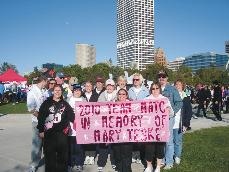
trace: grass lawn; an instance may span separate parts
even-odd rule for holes
[[[164,172],[166,171],[171,172],[229,172],[229,127],[219,127],[215,128],[205,129],[191,133],[186,133],[184,137],[184,142],[182,155],[181,160],[181,164],[170,170],[161,170]]]
[[[9,104],[0,105],[0,113],[5,114],[22,114],[29,113],[27,110],[26,103],[20,103],[13,105],[11,104],[13,103],[7,103]]]

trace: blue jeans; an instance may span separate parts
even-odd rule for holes
[[[181,157],[182,147],[182,142],[183,134],[181,131],[179,134],[179,129],[173,129],[173,133],[174,145],[174,157],[178,157],[179,158]]]
[[[166,142],[165,155],[165,160],[162,162],[165,162],[166,165],[173,165],[174,161],[173,157],[174,153],[174,145],[173,134],[174,118],[176,117],[170,117],[169,122],[169,127],[170,135],[169,140],[170,141]]]
[[[41,159],[42,147],[42,140],[39,136],[39,130],[36,128],[38,123],[36,122],[32,122],[32,143],[31,158],[31,166],[37,167],[38,166]]]

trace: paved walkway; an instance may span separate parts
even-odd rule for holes
[[[26,114],[0,115],[0,145],[1,143],[0,150],[0,172],[25,172],[28,166],[30,160],[31,140],[31,120],[30,115]],[[213,121],[214,117],[211,115],[208,120],[207,118],[192,119],[191,122],[192,131],[198,130],[203,128],[207,128],[219,126],[229,126],[229,114],[223,114],[223,121]],[[133,163],[132,166],[133,172],[139,172],[143,171],[142,165],[137,164]],[[90,172],[96,172],[96,166],[88,166],[85,171]],[[108,161],[105,172],[115,172],[111,168],[110,161]],[[44,172],[44,165],[38,169],[38,172]]]

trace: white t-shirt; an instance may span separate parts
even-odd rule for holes
[[[92,92],[89,93],[85,92],[85,95],[87,99],[87,101],[89,101],[91,96],[92,96]]]
[[[175,115],[175,122],[173,128],[174,129],[178,129],[179,127],[181,116],[181,108]],[[179,92],[181,98],[183,99],[186,95],[184,92]]]
[[[28,111],[30,111],[34,110],[39,111],[39,109],[41,105],[44,101],[46,98],[46,97],[43,90],[40,89],[37,85],[33,85],[27,95],[27,105]],[[32,122],[38,122],[37,117],[32,114]]]
[[[71,107],[72,107],[74,112],[75,112],[75,106],[76,102],[82,102],[83,100],[83,98],[82,97],[78,98],[72,97],[69,99],[69,103]],[[74,123],[70,122],[70,126],[71,128],[68,135],[71,136],[76,136],[76,131],[73,126],[73,124]]]

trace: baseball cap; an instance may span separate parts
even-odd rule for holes
[[[109,85],[115,86],[115,82],[111,79],[108,79],[105,84],[106,86]]]
[[[73,90],[80,89],[82,89],[80,84],[74,84],[72,85],[73,89]]]
[[[159,71],[157,76],[159,77],[157,78],[164,77],[164,78],[168,77],[168,75],[166,71],[162,70],[160,71]]]

